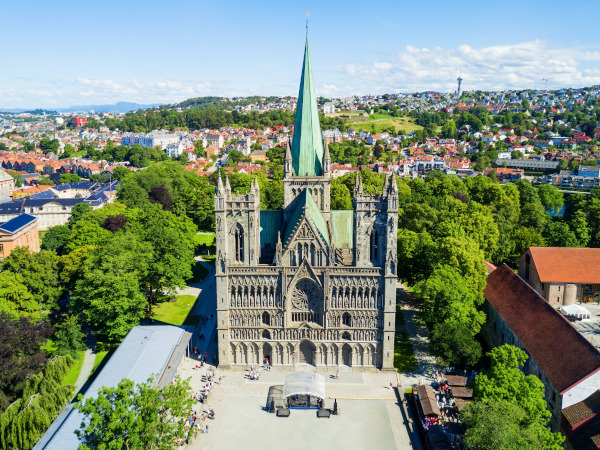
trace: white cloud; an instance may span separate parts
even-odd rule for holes
[[[341,72],[354,79],[355,84],[358,78],[362,83],[361,90],[365,90],[365,83],[374,92],[411,92],[428,90],[451,91],[456,90],[456,79],[461,72],[463,80],[463,90],[499,90],[525,88],[542,88],[544,84],[543,78],[549,78],[548,87],[552,88],[567,87],[578,87],[600,83],[600,73],[599,69],[584,67],[588,64],[600,62],[600,51],[585,51],[574,48],[550,49],[544,41],[537,40],[512,45],[504,45],[475,48],[466,44],[450,49],[441,47],[429,48],[418,48],[407,44],[402,52],[391,55],[387,61],[374,61],[367,65],[348,64],[337,68]]]
[[[109,104],[121,101],[128,101],[140,103],[171,103],[180,101],[193,97],[211,95],[211,84],[207,82],[169,80],[147,81],[134,80],[125,82],[106,79],[94,79],[82,77],[70,80],[59,80],[37,83],[29,81],[20,88],[0,89],[0,107],[66,107],[81,104]]]

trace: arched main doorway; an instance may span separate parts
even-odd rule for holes
[[[315,345],[311,342],[307,340],[303,340],[300,344],[299,349],[299,363],[314,364],[314,357],[316,350]]]
[[[265,343],[263,346],[263,363],[268,357],[268,359],[270,363],[273,363],[273,356],[272,358],[273,353],[271,345],[269,343]]]
[[[347,366],[351,366],[352,356],[352,350],[349,344],[344,344],[342,348],[342,364]]]

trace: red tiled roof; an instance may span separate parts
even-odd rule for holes
[[[600,248],[581,248],[559,247],[530,247],[529,249],[538,274],[541,282],[594,283],[592,284],[600,283]]]
[[[530,286],[505,264],[504,264],[488,275],[484,294],[486,299],[507,324],[556,389],[561,393],[600,369],[600,351],[584,338],[566,318],[557,311]]]
[[[600,414],[600,389],[584,400],[574,404],[562,410],[562,413],[566,421],[572,426],[580,422]]]

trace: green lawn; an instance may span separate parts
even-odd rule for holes
[[[415,371],[418,367],[416,359],[408,333],[399,330],[396,334],[396,338],[394,353],[394,367],[400,372],[406,373]]]
[[[175,302],[165,302],[158,305],[154,309],[153,320],[166,324],[176,325],[177,326],[185,324],[193,324],[195,319],[194,316],[188,316],[196,301],[196,297],[189,295],[178,295]],[[190,305],[188,309],[188,304]]]
[[[71,366],[63,379],[62,384],[65,385],[74,385],[78,377],[82,367],[84,359],[85,351],[79,351],[74,359],[75,359],[75,363]]]
[[[95,355],[94,365],[92,371],[92,375],[96,374],[97,369],[101,366],[106,357],[109,352],[112,352],[112,350],[104,350],[102,351],[98,351]]]
[[[424,128],[413,123],[413,119],[404,117],[394,117],[379,113],[371,115],[367,118],[355,118],[345,119],[349,127],[350,128],[356,131],[373,131],[377,133],[383,129],[393,126],[397,132],[402,130],[408,133],[417,130],[423,129]]]
[[[209,232],[200,232],[195,235],[195,242],[197,246],[200,245],[204,244],[208,246],[210,246],[214,244],[215,237],[215,233]]]

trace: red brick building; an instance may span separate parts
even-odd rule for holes
[[[74,127],[78,127],[85,126],[87,121],[85,117],[81,116],[74,116],[72,117],[71,118],[71,125]]]

